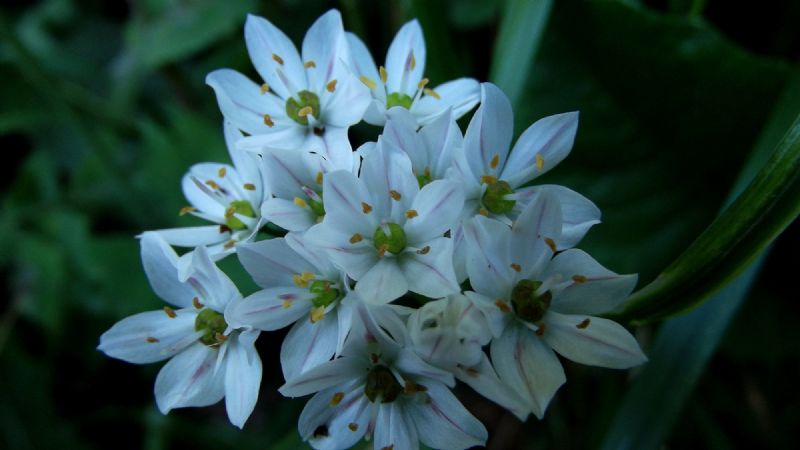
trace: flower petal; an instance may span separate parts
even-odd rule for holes
[[[410,206],[410,210],[416,212],[416,216],[408,219],[403,228],[410,243],[420,243],[442,237],[444,233],[455,228],[461,215],[464,203],[464,194],[458,183],[448,180],[436,180],[424,186],[416,196]]]
[[[558,198],[544,190],[524,209],[511,228],[511,235],[509,248],[511,264],[517,264],[514,269],[517,273],[515,280],[522,279],[529,279],[541,273],[543,266],[553,257],[553,251],[544,240],[558,238],[562,229],[561,220],[562,215]]]
[[[428,402],[416,402],[408,404],[408,415],[412,419],[420,439],[426,446],[434,448],[464,449],[476,446],[484,446],[488,437],[488,433],[483,424],[474,417],[459,401],[448,388],[438,383],[433,382],[425,385]]]
[[[425,148],[417,135],[417,131],[418,125],[416,120],[406,108],[397,106],[390,109],[387,113],[387,120],[381,135],[381,140],[390,142],[397,148],[401,150],[409,157],[415,175],[422,175],[425,168],[431,169],[431,164],[429,156]]]
[[[499,337],[512,320],[514,320],[511,308],[510,302],[496,297],[492,298],[473,291],[467,291],[463,293],[484,315],[487,321],[489,329],[494,337]]]
[[[254,345],[256,339],[259,335],[258,331],[250,330],[231,337],[225,357],[225,393],[226,409],[230,422],[241,429],[255,407],[258,397],[262,374],[262,364],[258,353]]]
[[[323,96],[323,122],[328,125],[335,127],[345,128],[357,124],[361,120],[372,101],[369,90],[359,79],[354,76],[348,74],[340,77],[334,87],[334,91],[331,93],[326,89]]]
[[[507,157],[513,130],[513,114],[509,100],[498,87],[490,83],[481,83],[481,105],[469,123],[464,140],[464,155],[467,163],[473,175],[478,178],[484,175],[498,176],[502,171]]]
[[[446,82],[433,88],[436,95],[425,95],[413,105],[411,110],[421,125],[428,125],[447,112],[448,108],[452,108],[450,115],[455,119],[459,119],[479,103],[481,92],[480,85],[477,80],[470,78],[461,78]]]
[[[285,379],[289,380],[312,368],[329,361],[335,352],[339,335],[338,318],[336,313],[328,313],[319,321],[313,322],[309,319],[301,319],[295,323],[282,343],[280,355],[281,365]]]
[[[445,178],[449,169],[453,166],[455,153],[463,151],[463,135],[455,120],[451,110],[451,114],[443,114],[426,125],[419,130],[419,136],[427,153],[427,158],[431,171],[433,179],[441,179]]]
[[[453,374],[446,370],[441,369],[426,362],[412,350],[408,348],[401,349],[392,366],[404,374],[411,374],[426,378],[451,387],[455,385],[455,380]]]
[[[188,227],[154,230],[153,232],[159,234],[168,244],[183,247],[193,247],[205,245],[211,245],[228,241],[231,235],[229,231],[223,229],[218,225],[212,225],[210,226]]]
[[[347,128],[330,125],[325,127],[322,136],[318,136],[313,132],[307,134],[304,142],[302,148],[310,153],[318,155],[322,158],[326,172],[337,170],[342,170],[354,172],[355,163],[353,155],[353,150],[347,135]]]
[[[350,385],[344,386],[336,386],[319,392],[310,399],[301,413],[298,423],[298,428],[301,436],[304,440],[308,440],[312,447],[319,450],[338,450],[355,446],[368,430],[373,406],[364,395],[364,388],[363,384]],[[332,400],[340,394],[345,394],[339,401]]]
[[[414,450],[419,448],[419,440],[416,427],[414,427],[411,419],[401,406],[396,402],[389,403],[380,403],[377,407],[377,415],[375,423],[375,428],[373,437],[374,441],[373,446],[374,449],[403,449]]]
[[[380,303],[387,303],[404,295],[408,290],[408,281],[395,258],[385,257],[378,260],[376,264],[359,279],[355,287],[355,291],[361,295],[367,302]]]
[[[266,331],[277,330],[293,323],[308,313],[311,307],[309,300],[311,295],[307,289],[291,286],[284,286],[265,289],[258,291],[243,299],[233,301],[225,311],[225,318],[228,324],[235,328],[247,326]]]
[[[328,82],[335,79],[341,79],[347,72],[346,66],[350,64],[349,48],[345,38],[341,15],[337,10],[331,9],[316,20],[308,30],[302,44],[302,55],[305,63],[314,62],[313,66],[306,68],[305,72],[309,83],[308,87],[312,92],[323,93]]]
[[[237,288],[227,275],[220,270],[212,259],[205,247],[200,246],[193,251],[191,267],[187,281],[197,292],[202,302],[207,306],[221,313],[224,311],[229,302],[235,299],[242,298]]]
[[[302,62],[295,46],[284,33],[264,18],[252,15],[248,15],[245,27],[245,40],[251,61],[262,78],[277,95],[284,99],[294,95],[298,91],[306,89],[306,78]]]
[[[146,232],[141,235],[141,256],[143,267],[154,292],[165,301],[181,308],[192,306],[192,300],[197,295],[192,287],[178,280],[178,256],[170,246],[158,234],[151,232]]]
[[[544,319],[546,329],[543,338],[553,349],[566,358],[582,364],[619,369],[626,369],[644,363],[647,359],[636,340],[624,327],[608,319],[583,315],[568,315],[560,314],[549,310]]]
[[[369,215],[381,220],[386,220],[402,225],[406,218],[405,213],[410,209],[412,202],[419,191],[419,184],[413,173],[411,161],[408,156],[399,148],[390,142],[380,138],[375,148],[365,155],[361,165],[360,178],[372,195],[374,211]]]
[[[219,352],[198,342],[184,350],[171,359],[161,370],[156,379],[154,391],[159,410],[164,414],[175,408],[182,407],[197,407],[206,406],[216,403],[224,397],[224,371],[215,371],[214,367]]]
[[[295,202],[281,198],[271,198],[264,202],[261,209],[262,216],[267,220],[288,231],[303,232],[316,224],[316,215],[310,208],[298,206]]]
[[[287,116],[283,107],[284,101],[269,92],[262,93],[258,85],[240,73],[230,69],[220,69],[207,74],[206,83],[214,90],[220,110],[226,119],[233,123],[235,127],[252,135],[269,134],[293,125]],[[265,115],[269,116],[272,122],[271,127],[265,123]]]
[[[351,243],[354,233],[340,231],[333,228],[335,224],[322,222],[309,229],[304,236],[308,242],[326,252],[329,256],[333,264],[340,268],[351,278],[358,280],[362,277],[374,266],[378,263],[377,252],[371,241],[366,239],[360,242]],[[361,236],[372,237],[372,232]]]
[[[424,243],[424,247],[428,247],[428,251],[424,254],[418,253],[422,250],[404,252],[398,262],[404,279],[408,281],[408,289],[419,294],[432,298],[440,298],[459,291],[452,263],[453,253],[452,241],[448,238],[440,237]]]
[[[297,397],[306,395],[363,377],[365,367],[363,363],[359,358],[345,357],[340,357],[314,367],[287,381],[284,385],[279,388],[279,392],[286,397]]]
[[[569,153],[573,145],[578,125],[578,112],[571,112],[546,117],[537,121],[519,136],[501,176],[513,187],[517,187],[531,180],[548,171],[564,159]]]
[[[415,19],[404,24],[395,36],[387,52],[386,69],[388,76],[386,87],[388,93],[401,93],[413,97],[424,72],[426,53],[424,38],[418,21]]]
[[[457,367],[454,372],[458,380],[468,385],[478,393],[497,404],[507,409],[523,422],[525,421],[530,412],[525,404],[520,401],[519,395],[499,379],[487,356],[482,353],[482,357],[479,363],[473,367]]]
[[[375,211],[371,213],[366,212],[361,203],[373,204],[371,206],[375,207],[372,197],[363,184],[359,182],[352,173],[345,171],[337,171],[325,175],[323,183],[323,191],[326,214],[322,226],[329,227],[339,232],[346,233],[348,237],[356,232],[366,237],[372,237],[378,224],[378,220],[373,218]]]
[[[140,313],[126,318],[116,323],[100,337],[100,342],[98,349],[111,357],[135,364],[144,364],[159,361],[173,356],[197,340],[197,335],[194,328],[197,312],[192,309],[181,309],[174,312],[174,316],[160,310]]]
[[[538,185],[519,189],[515,191],[517,202],[515,206],[515,211],[521,212],[529,202],[541,192],[546,191],[557,197],[561,207],[562,219],[561,237],[553,237],[557,249],[562,250],[576,246],[592,226],[601,222],[601,211],[593,202],[575,191],[559,185]]]
[[[467,243],[467,271],[472,286],[475,291],[493,298],[507,298],[510,293],[512,280],[509,251],[509,245],[510,229],[504,224],[498,221],[479,216],[463,223],[464,237]]]
[[[376,65],[369,50],[360,38],[352,32],[345,32],[346,37],[350,50],[352,62],[352,72],[358,76],[364,76],[375,84],[375,88],[371,91],[376,94],[381,92],[385,92],[383,88],[378,85],[380,78]]]
[[[244,192],[248,197],[247,198],[254,207],[258,207],[264,198],[268,198],[270,193],[264,190],[263,169],[261,158],[251,152],[245,151],[237,147],[237,144],[244,136],[240,130],[229,120],[224,120],[223,129],[226,144],[230,156],[243,184]],[[245,188],[245,184],[253,185]]]
[[[264,288],[271,288],[279,286],[293,286],[293,277],[304,272],[314,272],[312,265],[299,255],[281,238],[275,238],[256,242],[241,244],[238,250],[239,260],[258,285]]]

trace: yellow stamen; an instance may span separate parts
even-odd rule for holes
[[[234,239],[232,239],[230,240],[224,244],[223,248],[227,250],[228,249],[232,248],[236,243],[237,241]]]
[[[355,244],[362,241],[363,239],[362,235],[358,233],[354,233],[356,234],[353,234],[349,240],[349,241],[351,244]]]
[[[206,180],[205,183],[207,185],[212,188],[212,189],[217,190],[219,189],[219,185],[215,182],[212,180]]]
[[[413,50],[410,51],[409,57],[410,61],[409,62],[409,68],[412,72],[415,68],[416,64],[416,60],[414,56]]]
[[[367,203],[366,202],[362,202],[361,204],[363,213],[366,214],[370,213],[373,209],[373,207]]]
[[[324,306],[320,306],[318,307],[312,308],[310,312],[310,319],[312,323],[315,323],[323,319],[325,314],[325,308]]]
[[[302,208],[306,208],[307,207],[307,203],[302,198],[298,197],[294,197],[293,201],[295,205],[296,205]]]
[[[225,214],[225,218],[230,219],[234,217],[236,212],[236,209],[233,207],[229,207],[231,208],[226,209]]]
[[[175,318],[177,315],[175,311],[170,307],[168,306],[164,306],[163,310],[169,318]]]
[[[430,246],[424,246],[424,247],[416,251],[417,254],[424,255],[428,254],[430,250]]]
[[[510,306],[500,299],[495,300],[495,304],[499,310],[500,309],[503,313],[507,313],[511,312]]]
[[[540,154],[538,152],[535,156],[536,162],[536,166],[538,170],[538,171],[542,171],[544,167],[544,163],[545,163],[543,156]]]
[[[432,89],[427,88],[422,91],[427,95],[430,96],[438,100],[441,99],[440,95],[435,91]]]
[[[549,248],[554,252],[558,251],[555,243],[553,239],[549,238],[544,238],[544,241]]]
[[[284,60],[279,56],[277,54],[273,53],[272,55],[272,59],[279,64],[282,65],[284,64]]]
[[[315,62],[313,60],[309,60],[304,63],[304,68],[315,68],[316,66]]]
[[[576,283],[584,283],[588,280],[586,276],[580,275],[574,275],[572,278],[572,280]]]
[[[262,95],[268,92],[269,90],[269,86],[267,83],[263,83],[260,87],[260,92]]]
[[[418,216],[418,212],[416,210],[410,209],[405,212],[405,216],[409,219],[413,218]]]
[[[379,257],[383,257],[388,249],[388,244],[385,244],[378,248],[378,255]]]
[[[349,428],[352,432],[356,432],[358,429],[358,424],[356,423],[352,423],[352,422],[348,424],[348,430]]]
[[[274,126],[274,123],[269,114],[264,114],[263,119],[264,124],[270,128]]]
[[[521,267],[519,264],[515,263],[511,263],[510,266],[513,270],[519,273],[520,271],[521,273]]]
[[[539,323],[538,328],[535,333],[536,335],[541,337],[542,336],[544,335],[546,327],[545,324],[540,324]]]
[[[299,287],[304,288],[308,287],[310,281],[314,280],[315,276],[312,272],[304,272],[303,273],[294,275],[293,278],[293,282]]]
[[[326,86],[326,90],[331,93],[334,92],[337,82],[337,80],[333,79],[335,80],[331,80]]]
[[[309,115],[313,113],[313,108],[310,106],[306,106],[302,108],[297,113],[299,117],[304,117]]]
[[[499,163],[499,154],[495,154],[491,160],[490,162],[490,166],[492,169],[496,169]]]
[[[483,207],[481,207],[478,212],[480,215],[487,216],[488,218],[489,213],[487,209]]]
[[[320,185],[323,183],[323,173],[320,171],[318,171],[315,178],[315,182]]]
[[[345,394],[344,392],[336,392],[333,396],[330,402],[330,406],[338,406],[338,405],[342,400],[344,398]]]
[[[282,303],[282,307],[283,309],[287,309],[291,307],[292,303],[292,300],[285,299]]]
[[[246,183],[242,186],[245,190],[254,191],[256,190],[256,186],[252,183]]]
[[[388,74],[386,70],[383,66],[380,66],[379,68],[379,72],[380,78],[383,83],[386,83],[388,78]]]
[[[585,329],[589,326],[590,322],[590,320],[591,319],[587,318],[575,326],[579,329]]]
[[[214,334],[215,339],[219,342],[223,342],[227,340],[228,338],[229,337],[221,333],[218,332]]]
[[[375,82],[369,78],[363,75],[361,75],[360,77],[359,75],[359,80],[369,88],[369,89],[374,90],[377,86]]]
[[[496,183],[498,179],[494,176],[490,175],[483,175],[480,177],[480,181],[484,184],[490,185]]]
[[[192,300],[192,302],[193,306],[197,309],[202,309],[204,306],[205,305],[200,302],[198,297],[194,297]]]
[[[429,83],[429,79],[427,78],[423,78],[418,84],[418,89],[422,89]]]
[[[154,337],[147,337],[146,340],[149,343],[158,343],[159,341],[160,340]]]
[[[393,200],[398,201],[400,200],[402,196],[401,195],[398,191],[394,190],[390,190],[389,193],[390,196]]]
[[[224,178],[226,174],[226,169],[225,167],[221,167],[218,171],[218,175],[220,178]]]
[[[188,206],[181,208],[179,212],[179,216],[182,216],[195,211],[198,210],[194,207]]]

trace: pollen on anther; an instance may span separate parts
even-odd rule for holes
[[[429,83],[429,79],[427,78],[423,78],[418,84],[418,89],[422,89]]]
[[[480,181],[484,184],[491,185],[497,182],[497,178],[495,176],[489,175],[484,175],[480,177]]]
[[[480,215],[487,216],[488,218],[489,213],[487,209],[483,207],[481,207],[478,212]]]
[[[273,53],[272,55],[272,59],[279,64],[282,65],[284,64],[284,60],[279,56],[277,54]]]
[[[554,252],[558,251],[555,243],[553,239],[549,238],[544,238],[544,241],[550,249]]]
[[[226,251],[227,250],[231,248],[235,245],[237,241],[235,239],[231,239],[223,245],[223,247]]]
[[[316,174],[315,178],[315,182],[320,185],[323,183],[323,173],[320,171],[319,170]]]
[[[405,212],[405,216],[409,219],[419,216],[417,211],[413,209],[410,209]]]
[[[226,168],[224,167],[220,167],[218,171],[218,175],[220,178],[224,178],[226,174]]]
[[[423,90],[424,94],[430,96],[438,100],[442,98],[441,97],[437,92],[432,89],[427,88]]]
[[[572,278],[572,280],[576,283],[584,283],[588,280],[586,276],[580,275],[574,275]]]
[[[266,126],[270,127],[270,128],[274,126],[274,123],[269,114],[264,114],[263,117],[263,121]]]
[[[388,74],[386,70],[383,66],[380,66],[379,68],[379,72],[380,78],[383,83],[386,83],[388,79]]]
[[[535,156],[536,162],[536,166],[538,170],[538,171],[542,171],[544,168],[544,164],[545,162],[543,157],[541,154],[537,153]]]
[[[260,87],[260,92],[262,95],[267,93],[269,90],[269,86],[267,83],[263,83]]]
[[[227,208],[224,214],[224,216],[228,219],[232,218],[235,216],[236,212],[236,208],[232,207],[228,208]]]
[[[430,251],[430,246],[424,246],[424,247],[416,251],[417,254],[424,255],[428,254]]]
[[[545,324],[539,324],[537,329],[535,332],[536,335],[541,337],[542,336],[544,335],[546,328]]]
[[[375,82],[369,78],[363,75],[361,75],[360,77],[359,75],[359,80],[371,90],[376,88],[377,86]]]
[[[200,302],[198,297],[193,297],[192,301],[192,305],[197,309],[202,309],[204,306],[205,305]]]
[[[342,401],[345,396],[345,392],[336,392],[333,396],[330,402],[330,406],[338,406],[338,404]]]
[[[337,81],[337,80],[334,79],[327,83],[326,88],[327,91],[333,93],[336,87]]]
[[[496,299],[495,304],[499,310],[500,309],[503,313],[507,313],[511,312],[511,310],[507,303],[500,299]]]
[[[472,377],[478,377],[479,375],[479,373],[477,369],[471,367],[466,369],[467,374]]]
[[[313,113],[313,108],[310,106],[305,106],[298,111],[297,114],[300,117],[304,117],[309,115]]]
[[[515,263],[511,263],[510,266],[513,270],[517,272],[521,272],[521,267],[519,264]]]
[[[398,201],[400,200],[402,196],[398,191],[394,190],[390,190],[389,193],[390,196],[393,200]]]
[[[364,214],[369,214],[373,209],[373,207],[367,203],[365,202],[361,202],[362,210]]]
[[[362,235],[358,233],[354,233],[350,238],[349,241],[351,244],[355,244],[362,241],[363,239]]]
[[[219,342],[223,342],[227,340],[228,338],[229,337],[221,333],[218,332],[214,334],[215,339]]]
[[[293,202],[296,205],[302,208],[306,208],[307,207],[307,203],[302,198],[298,197],[294,197]]]
[[[356,432],[358,429],[358,424],[356,423],[352,423],[352,422],[348,424],[348,429],[353,432]]]
[[[325,314],[325,308],[324,306],[321,306],[313,308],[310,311],[310,320],[313,324],[323,319]]]
[[[490,166],[492,169],[496,169],[499,163],[499,158],[500,158],[499,154],[495,154],[492,158],[490,162]]]
[[[170,307],[165,305],[163,309],[167,316],[171,318],[175,318],[177,315],[175,311]]]
[[[293,302],[292,300],[286,299],[282,301],[282,307],[283,309],[287,309],[290,308]]]
[[[181,208],[179,212],[179,216],[182,216],[195,211],[198,210],[194,207],[190,206],[186,206],[186,207]]]
[[[154,337],[147,337],[146,340],[146,342],[151,343],[158,343],[160,340]]]
[[[370,359],[373,364],[377,364],[379,360],[379,355],[378,355],[375,353],[371,353],[370,355]]]
[[[409,70],[414,70],[416,65],[416,60],[412,49],[411,52],[409,54],[409,59],[408,64]]]
[[[591,319],[587,318],[583,320],[583,321],[576,325],[576,328],[581,329],[586,329],[589,325],[590,324],[590,320]]]
[[[304,68],[315,68],[316,66],[315,62],[313,60],[309,60],[304,63]]]
[[[242,186],[245,190],[254,191],[256,190],[256,186],[252,183],[246,183]]]
[[[383,257],[388,250],[388,244],[383,244],[385,245],[381,245],[378,249],[378,255],[379,257]]]
[[[207,185],[213,189],[215,190],[219,190],[219,186],[215,181],[211,180],[206,180],[205,183]]]

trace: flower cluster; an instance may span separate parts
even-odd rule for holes
[[[385,66],[378,66],[357,36],[344,31],[340,14],[333,9],[318,19],[306,33],[301,53],[280,30],[262,17],[248,16],[244,33],[250,57],[263,82],[259,84],[234,71],[222,68],[207,75],[224,117],[224,132],[232,164],[202,163],[191,167],[181,183],[189,205],[181,211],[211,222],[208,226],[155,230],[140,235],[142,262],[154,292],[171,305],[124,319],[102,335],[99,349],[113,357],[137,364],[169,359],[156,379],[155,392],[159,410],[213,404],[224,398],[230,422],[242,428],[257,403],[262,367],[255,343],[260,333],[290,327],[279,354],[285,381],[279,392],[288,397],[312,395],[299,419],[299,432],[315,449],[347,449],[362,439],[373,439],[375,449],[414,449],[421,443],[432,448],[457,449],[486,444],[487,432],[450,391],[457,379],[524,419],[532,414],[539,418],[566,377],[556,354],[583,364],[625,369],[646,361],[634,337],[616,323],[598,316],[616,309],[634,288],[637,275],[615,275],[575,246],[601,216],[594,203],[564,186],[531,184],[569,154],[578,128],[577,112],[545,117],[525,130],[511,149],[513,116],[508,98],[494,85],[463,78],[431,88],[424,75],[425,46],[420,26],[415,20],[403,25],[388,50]],[[261,289],[245,297],[214,262],[234,253]],[[384,127],[377,139],[353,151],[346,132],[360,120]],[[455,120],[480,104],[463,134]],[[263,226],[285,230],[285,236],[264,239]]]

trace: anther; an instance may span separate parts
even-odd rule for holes
[[[234,217],[236,213],[236,209],[235,207],[231,207],[226,209],[224,215],[226,219],[229,219]]]
[[[315,62],[313,60],[309,60],[304,63],[304,68],[315,68],[316,66]]]
[[[521,273],[521,267],[519,264],[515,263],[511,263],[510,266],[513,270],[519,273],[520,271]]]
[[[245,190],[254,191],[256,190],[256,186],[252,183],[246,183],[242,186]]]
[[[507,313],[511,312],[511,310],[507,303],[500,299],[496,299],[495,304],[499,310],[500,309],[503,313]]]
[[[310,320],[313,324],[323,319],[325,314],[325,307],[323,306],[318,306],[320,307],[315,307],[310,310]]]
[[[273,53],[272,55],[272,59],[276,62],[281,65],[285,64],[284,63],[283,59],[279,56],[277,54]]]
[[[345,396],[345,392],[336,392],[333,396],[330,402],[330,406],[336,406],[342,401]]]
[[[146,342],[151,343],[158,343],[159,341],[160,340],[154,337],[147,337],[146,340]]]
[[[379,68],[379,72],[380,78],[383,83],[386,83],[388,78],[388,74],[386,70],[383,66],[380,66]]]
[[[489,213],[487,209],[482,207],[481,207],[478,212],[480,215],[487,216],[488,218]]]
[[[544,241],[549,248],[554,252],[558,251],[555,243],[553,239],[549,238],[544,238]]]
[[[546,327],[545,324],[539,324],[537,329],[535,332],[536,335],[541,337],[542,336],[544,335]]]
[[[219,342],[223,342],[227,340],[228,338],[228,337],[221,333],[217,332],[214,334],[214,338]]]
[[[310,106],[305,106],[298,111],[297,114],[300,117],[305,117],[313,113],[313,108]]]
[[[418,84],[418,89],[422,89],[429,83],[429,79],[427,78],[423,78]]]
[[[294,197],[293,202],[296,205],[302,208],[306,208],[307,207],[307,203],[302,198],[298,197]]]
[[[283,309],[287,309],[291,307],[292,303],[293,303],[292,300],[286,299],[282,301],[282,307]]]
[[[425,386],[418,384],[411,380],[405,380],[404,388],[404,392],[409,395],[414,393],[425,392],[428,390]]]
[[[317,184],[321,185],[323,182],[323,173],[320,171],[319,170],[316,174],[315,181]]]
[[[207,185],[213,189],[215,190],[219,190],[219,186],[215,181],[211,180],[206,180],[205,183]]]
[[[424,246],[424,247],[416,251],[417,254],[424,255],[428,254],[430,250],[430,246]]]
[[[422,91],[427,95],[430,96],[438,100],[442,98],[441,97],[437,92],[432,89],[427,88]]]
[[[163,309],[167,316],[171,318],[175,318],[177,315],[175,311],[170,307],[165,305]]]
[[[363,239],[362,235],[358,233],[354,233],[356,234],[353,234],[349,240],[349,241],[351,244],[355,244],[362,241]]]
[[[269,86],[267,83],[263,83],[260,87],[260,92],[262,95],[267,93],[269,90]]]
[[[410,209],[405,212],[405,216],[409,219],[419,216],[417,211],[413,209]]]
[[[411,50],[410,54],[409,52],[408,64],[409,70],[413,71],[415,68],[416,64],[416,60],[414,56],[413,50]]]
[[[583,320],[583,321],[576,325],[576,328],[581,329],[586,329],[589,325],[590,324],[590,320],[591,319],[587,318]]]
[[[352,422],[348,424],[348,429],[353,432],[356,432],[358,429],[358,424],[356,423],[352,423]]]
[[[370,89],[373,90],[377,87],[376,82],[363,75],[361,75],[360,77],[359,75],[359,80]]]
[[[326,88],[327,91],[333,93],[336,87],[337,81],[337,80],[334,79],[327,83]]]
[[[274,126],[274,123],[269,114],[264,114],[263,119],[264,124],[270,128]]]
[[[480,177],[480,179],[481,183],[489,185],[493,184],[497,182],[497,178],[495,176],[489,175],[484,175]]]
[[[205,305],[200,302],[198,297],[193,297],[192,302],[193,306],[197,309],[202,309],[204,306]]]
[[[226,174],[226,168],[224,167],[220,167],[218,171],[218,175],[220,178],[224,178]]]
[[[196,208],[191,206],[187,206],[182,208],[181,208],[179,212],[179,216],[182,216],[195,211],[198,209]]]
[[[580,275],[574,275],[572,278],[572,280],[576,283],[584,283],[588,280],[586,276]]]
[[[543,157],[541,154],[537,153],[535,156],[536,162],[536,166],[539,171],[542,171],[544,167],[544,162],[545,162]]]
[[[491,160],[490,162],[490,166],[492,169],[496,169],[499,163],[499,154],[495,154]]]
[[[378,250],[378,255],[379,257],[383,257],[388,249],[388,244],[385,244],[381,246],[380,247]]]
[[[232,239],[230,240],[224,244],[223,248],[226,250],[230,249],[231,248],[235,245],[237,241],[234,239]]]
[[[467,375],[471,376],[472,377],[478,377],[479,375],[479,373],[477,369],[470,367],[471,368],[467,368],[466,371]]]
[[[363,213],[366,214],[370,213],[373,209],[373,207],[367,203],[366,202],[362,202],[361,204]]]
[[[402,196],[401,195],[398,191],[394,190],[390,190],[389,193],[390,196],[393,200],[398,201],[400,200]]]

